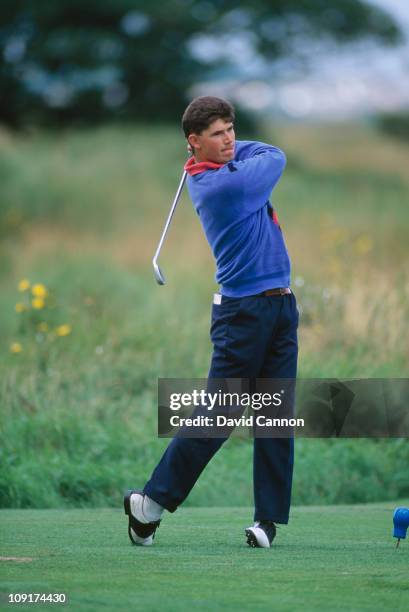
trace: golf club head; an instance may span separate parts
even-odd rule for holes
[[[158,284],[161,285],[165,285],[165,279],[158,265],[154,259],[153,264],[155,278]]]

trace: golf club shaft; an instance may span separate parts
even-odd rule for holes
[[[188,172],[184,171],[172,205],[167,219],[164,228],[157,248],[154,257],[152,261],[155,269],[157,265],[157,260],[159,256],[164,240],[170,224],[175,210],[181,194]]]

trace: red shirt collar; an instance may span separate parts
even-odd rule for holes
[[[226,164],[220,164],[208,161],[198,162],[195,159],[193,155],[185,164],[184,168],[188,173],[191,176],[204,172],[211,169],[219,169]]]

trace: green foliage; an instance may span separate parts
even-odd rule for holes
[[[186,156],[181,134],[175,127],[131,128],[109,126],[102,129],[26,136],[0,133],[0,153],[11,169],[2,185],[8,210],[22,214],[21,239],[4,232],[3,246],[12,266],[0,279],[0,332],[4,344],[0,356],[0,414],[2,422],[0,445],[0,505],[10,507],[119,506],[123,489],[143,484],[168,442],[156,438],[157,377],[206,377],[211,347],[208,331],[213,283],[213,265],[196,216],[184,195],[164,248],[162,264],[168,283],[162,288],[155,286],[150,262]],[[404,179],[407,168],[400,155],[391,174],[383,164],[388,139],[372,141],[373,135],[353,127],[365,149],[364,162],[374,151],[380,154],[379,171],[374,165],[362,168],[352,160],[353,170],[336,162],[336,169],[310,166],[317,148],[328,163],[343,153],[334,134],[326,146],[306,146],[304,157],[297,126],[297,164],[290,161],[285,177],[273,197],[292,255],[296,297],[303,310],[300,329],[300,377],[395,377],[407,375],[407,271],[402,264],[407,258],[408,184]],[[409,458],[407,441],[297,440],[296,448],[294,503],[354,503],[409,496],[407,470]],[[251,505],[251,443],[233,439],[215,456],[187,501],[187,505]],[[17,286],[22,277],[44,285],[57,302],[56,318],[46,319],[52,328],[67,322],[71,327],[71,334],[40,343],[36,336],[38,320],[29,323],[25,333],[20,327],[24,313],[15,312],[15,303],[22,301]],[[23,346],[21,352],[11,353],[8,346],[17,341]],[[348,153],[355,152],[348,139]]]
[[[156,379],[161,376],[205,377],[210,347],[207,335],[207,308],[201,306],[204,290],[194,278],[173,278],[167,289],[166,304],[160,300],[156,288],[150,291],[148,278],[83,259],[53,266],[41,264],[47,287],[65,303],[72,328],[71,336],[60,338],[48,348],[45,368],[40,345],[22,341],[23,352],[2,356],[2,382],[0,402],[2,409],[0,506],[5,507],[40,507],[118,505],[122,489],[143,484],[168,442],[156,438]],[[298,440],[293,501],[298,504],[353,503],[401,497],[409,494],[406,470],[409,459],[408,444],[401,441]],[[208,466],[186,505],[250,505],[252,498],[251,471],[251,443],[232,439]],[[181,304],[179,288],[184,283],[190,287]],[[351,364],[345,355],[346,365],[337,364],[338,375]]]
[[[3,0],[0,9],[3,24],[0,30],[0,48],[4,62],[0,78],[0,115],[3,121],[14,126],[44,122],[59,124],[85,123],[93,125],[113,116],[119,119],[131,118],[168,119],[180,115],[186,103],[187,92],[192,85],[230,70],[237,73],[237,66],[231,59],[231,42],[235,39],[247,40],[254,51],[269,61],[292,51],[293,43],[303,37],[314,38],[328,34],[341,42],[365,36],[377,37],[387,43],[394,43],[399,37],[398,28],[390,16],[380,9],[361,0],[332,0],[330,8],[326,2],[300,2],[296,0],[244,0],[238,6],[234,0],[197,2],[190,0],[153,1],[149,3],[138,0],[59,0],[51,3],[34,0]],[[213,52],[192,53],[192,45],[205,37]]]
[[[381,131],[405,142],[409,142],[409,111],[398,113],[386,113],[378,117],[377,124]]]

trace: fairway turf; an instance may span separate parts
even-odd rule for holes
[[[397,551],[392,534],[392,513],[395,505],[409,505],[405,502],[349,506],[293,507],[289,526],[279,526],[277,537],[271,549],[251,549],[245,545],[244,528],[251,523],[251,510],[246,508],[181,508],[174,515],[166,514],[152,548],[133,547],[128,540],[125,515],[119,509],[73,510],[4,510],[0,512],[1,530],[1,557],[31,558],[32,561],[0,561],[2,609],[40,609],[46,606],[12,606],[5,604],[5,592],[66,592],[69,599],[68,607],[74,610],[235,610],[321,610],[407,610],[409,601],[409,540],[403,540]]]

